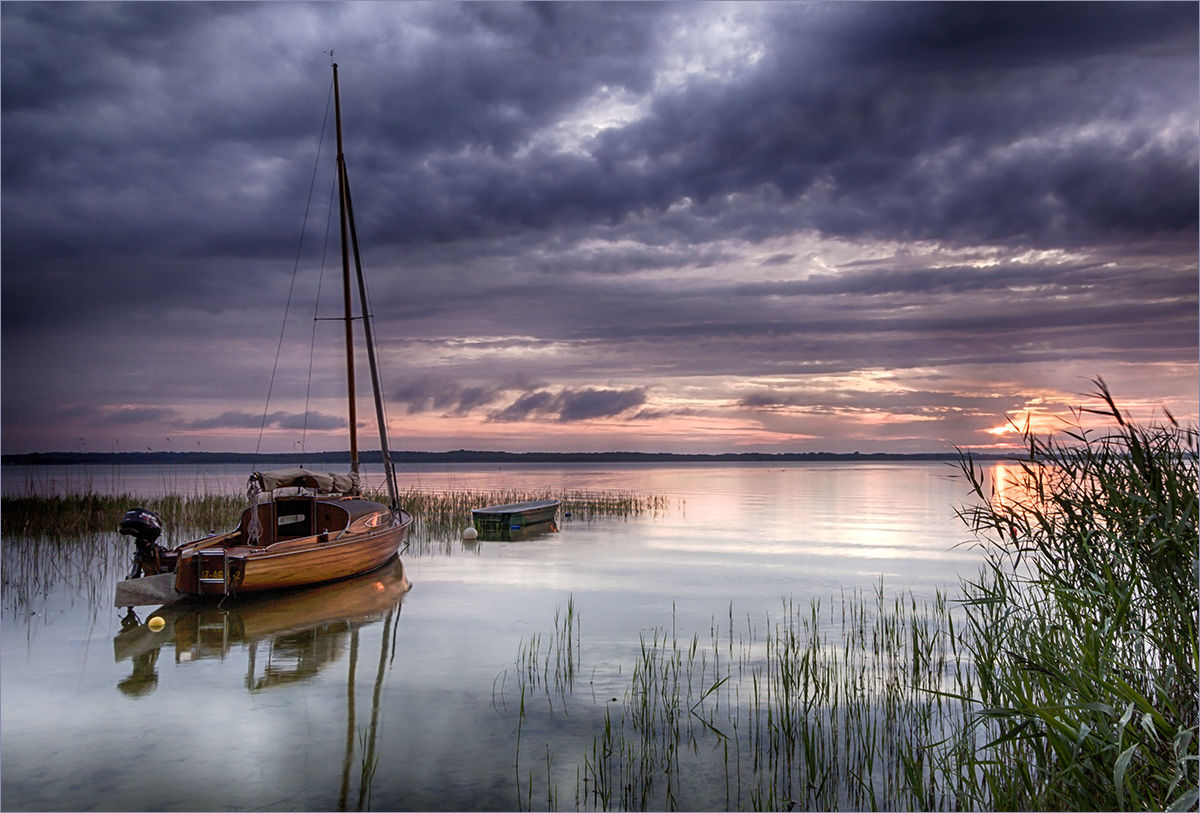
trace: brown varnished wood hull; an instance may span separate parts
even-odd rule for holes
[[[412,517],[401,510],[398,523],[372,527],[365,523],[355,522],[340,535],[322,534],[281,542],[265,547],[239,545],[224,547],[201,540],[181,549],[176,567],[176,589],[182,593],[197,595],[243,594],[299,587],[341,580],[378,569],[397,554],[412,523]],[[201,574],[210,578],[207,584],[200,579]],[[206,550],[211,557],[201,562]],[[213,576],[223,581],[212,581]]]
[[[409,524],[394,526],[343,541],[333,540],[325,544],[318,543],[308,548],[274,553],[270,550],[249,552],[245,558],[245,574],[237,590],[241,592],[271,590],[338,580],[375,570],[396,555],[405,537]]]

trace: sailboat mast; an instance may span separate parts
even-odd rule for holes
[[[344,296],[351,432],[351,471],[357,473],[359,469],[356,424],[356,400],[355,396],[349,256],[352,249],[358,287],[365,340],[372,383],[381,451],[386,482],[393,510],[399,509],[399,499],[393,464],[391,460],[374,339],[370,324],[370,318],[363,270],[356,230],[348,174],[344,157],[340,108],[340,97],[336,64],[334,64],[335,115],[337,138],[339,197],[341,223]]]
[[[346,178],[343,143],[337,64],[333,63],[333,69],[339,198],[339,213],[341,236],[341,250],[343,278],[344,323],[347,365],[348,411],[351,464],[351,473],[357,475],[359,471],[355,374],[353,344],[353,324],[351,289]]]
[[[364,275],[355,224],[348,174],[343,168],[343,177],[345,184],[345,197],[352,249],[358,286],[365,339],[374,397],[381,452],[386,482],[393,509],[399,508],[399,499],[394,468],[390,453],[374,337],[370,325],[370,319]]]

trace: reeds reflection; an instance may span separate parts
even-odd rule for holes
[[[15,619],[35,617],[40,603],[51,593],[61,592],[73,604],[80,600],[90,605],[93,617],[111,601],[112,574],[127,564],[128,552],[123,542],[114,541],[117,535],[96,533],[66,538],[43,536],[16,536],[3,539],[0,556],[3,560],[2,583],[0,590],[5,614]]]

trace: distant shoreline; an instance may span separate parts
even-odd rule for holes
[[[905,454],[901,453],[832,453],[826,452],[693,454],[626,452],[511,452],[458,450],[447,452],[392,452],[392,461],[397,464],[440,463],[549,463],[558,464],[581,463],[679,463],[764,462],[773,463],[839,461],[957,461],[958,453]],[[349,451],[326,452],[257,454],[228,452],[185,452],[147,451],[143,452],[62,452],[0,454],[0,465],[48,465],[229,464],[316,465],[349,464]],[[360,462],[370,464],[381,464],[380,451],[360,451]],[[979,460],[1007,460],[1007,455],[971,452],[972,457]]]

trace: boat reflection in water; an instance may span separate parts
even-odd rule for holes
[[[411,587],[398,556],[378,570],[333,584],[217,604],[189,598],[158,609],[141,622],[131,608],[123,623],[126,628],[114,638],[115,661],[132,660],[132,674],[117,685],[120,691],[132,697],[147,695],[155,690],[159,678],[156,666],[161,648],[173,643],[176,663],[224,658],[237,646],[249,648],[245,686],[250,693],[305,680],[348,655],[346,702],[346,735],[338,810],[351,810],[351,788],[356,746],[362,749],[356,810],[369,809],[371,783],[376,765],[380,698],[390,650],[394,656],[394,637],[402,599]],[[359,649],[359,629],[380,621],[384,624],[368,729],[356,738],[355,678]]]
[[[158,684],[157,661],[161,649],[173,643],[175,664],[207,659],[224,659],[235,646],[249,648],[249,663],[245,680],[246,688],[252,692],[314,676],[325,666],[340,660],[350,650],[358,628],[382,621],[386,622],[385,643],[403,595],[410,589],[400,558],[396,558],[382,568],[341,582],[311,588],[218,603],[187,599],[159,608],[142,621],[131,611],[122,623],[126,628],[113,639],[115,661],[132,661],[133,673],[118,684],[120,691],[133,697],[151,693]]]
[[[512,542],[529,540],[557,533],[559,529],[556,522],[551,521],[523,527],[505,527],[483,528],[478,529],[476,541],[505,541]]]

